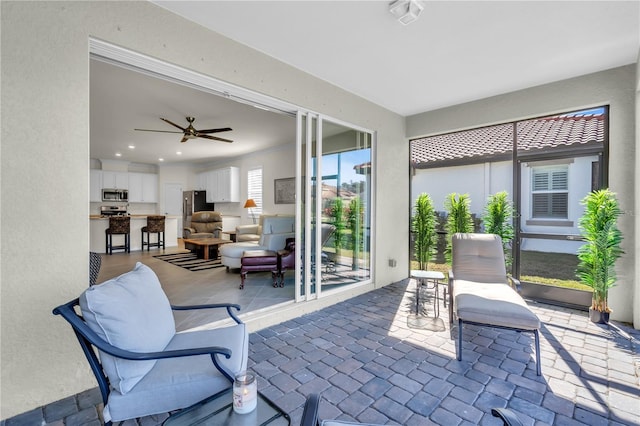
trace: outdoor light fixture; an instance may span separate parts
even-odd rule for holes
[[[407,25],[417,20],[424,7],[422,5],[418,0],[397,0],[389,5],[389,10],[398,20],[398,21],[404,25]]]
[[[244,208],[248,208],[252,215],[253,223],[255,224],[256,222],[255,215],[251,209],[257,207],[257,206],[254,200],[252,199],[247,199],[244,205]]]

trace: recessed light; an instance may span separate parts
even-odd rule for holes
[[[131,149],[135,149],[135,145],[128,145],[128,148]]]
[[[182,152],[181,151],[177,151],[176,154],[178,155],[182,155]]]
[[[119,152],[116,152],[115,155],[116,157],[120,157],[123,155]]]
[[[163,162],[164,160],[164,158],[159,158],[158,161]]]

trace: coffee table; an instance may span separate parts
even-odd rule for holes
[[[232,387],[206,399],[169,417],[162,425],[167,426],[208,425],[251,426],[263,425],[276,426],[290,426],[290,416],[269,400],[262,394],[258,392],[257,408],[250,413],[244,414],[238,414],[233,411],[232,400]]]
[[[206,260],[213,259],[217,259],[218,255],[218,246],[222,244],[230,243],[231,241],[226,239],[218,238],[203,238],[199,239],[184,239],[183,241],[186,249],[191,250],[197,250],[198,254],[199,258],[202,251],[202,258]],[[210,251],[214,252],[210,256]]]

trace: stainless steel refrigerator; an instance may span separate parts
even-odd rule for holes
[[[191,217],[194,212],[203,211],[214,211],[214,203],[206,203],[206,191],[202,190],[203,191],[183,191],[183,226],[188,227],[191,222]]]

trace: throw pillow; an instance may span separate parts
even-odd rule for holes
[[[133,270],[101,284],[89,288],[80,296],[80,305],[83,317],[91,329],[113,346],[135,352],[149,352],[162,351],[175,334],[175,323],[169,302],[155,273],[147,266],[138,262]],[[129,392],[155,365],[156,360],[136,361],[122,359],[100,352],[101,361],[112,386],[122,394]]]

